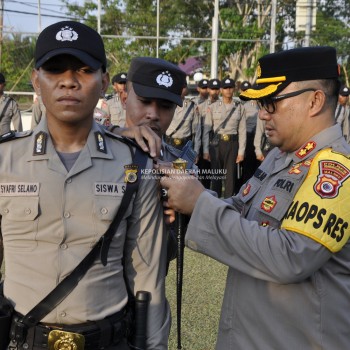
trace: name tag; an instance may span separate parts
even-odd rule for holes
[[[100,195],[107,196],[105,195],[118,197],[124,195],[126,187],[126,185],[123,181],[123,183],[116,183],[102,182],[100,183],[95,183],[94,194],[96,195]]]
[[[39,183],[26,183],[22,182],[24,183],[1,183],[0,186],[0,195],[3,196],[13,197],[20,196],[38,196],[39,194]]]

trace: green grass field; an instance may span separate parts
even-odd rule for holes
[[[184,269],[183,297],[182,306],[182,350],[211,350],[215,349],[216,338],[226,277],[227,268],[214,260],[185,248]],[[167,279],[167,295],[172,311],[172,326],[169,343],[169,350],[177,350],[176,304],[176,260],[171,262]]]
[[[184,277],[182,307],[182,350],[211,350],[215,349],[217,331],[226,276],[227,268],[214,260],[185,248],[184,263]],[[172,325],[169,343],[169,350],[177,350],[176,302],[176,260],[173,260],[170,265],[167,280],[167,295],[172,311]]]

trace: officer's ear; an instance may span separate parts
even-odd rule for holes
[[[37,69],[33,69],[31,76],[31,79],[32,85],[35,91],[38,96],[41,95],[40,85],[39,82],[38,75],[38,71]]]
[[[102,85],[100,95],[102,97],[104,97],[109,86],[110,81],[110,77],[108,72],[102,72]]]

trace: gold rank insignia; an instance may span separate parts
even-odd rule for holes
[[[302,158],[303,158],[309,154],[314,148],[315,150],[316,144],[314,141],[310,141],[301,148],[295,153],[297,157]]]
[[[249,184],[247,184],[242,193],[243,197],[244,196],[248,195],[251,189],[251,185]]]
[[[138,166],[133,164],[129,164],[131,165],[126,165],[124,166],[125,172],[124,182],[129,183],[134,183],[137,181],[138,177],[137,173],[138,171]]]
[[[101,132],[95,132],[96,148],[97,146],[98,151],[105,153],[107,153],[106,144],[104,137]]]
[[[35,137],[35,141],[33,155],[42,155],[46,153],[47,134],[46,133],[41,131],[42,132],[37,133]]]
[[[265,198],[261,204],[261,209],[265,211],[270,213],[274,208],[277,204],[277,201],[274,195],[273,196],[269,196]]]
[[[258,63],[257,68],[257,77],[260,78],[262,73],[260,63]]]
[[[181,158],[179,158],[175,160],[172,163],[174,168],[178,170],[185,170],[187,165],[187,161]]]

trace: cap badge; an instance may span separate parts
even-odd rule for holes
[[[217,81],[213,81],[213,85],[218,85],[218,82]]]
[[[230,79],[226,79],[225,82],[226,83],[230,83]]]
[[[126,79],[126,75],[124,73],[123,75],[122,73],[121,78]]]
[[[173,79],[170,74],[169,71],[164,71],[166,72],[163,72],[157,76],[156,81],[160,86],[163,85],[166,87],[171,87],[173,83]]]
[[[260,78],[262,73],[260,64],[258,62],[257,69],[257,77]]]
[[[56,40],[61,41],[73,41],[78,39],[78,35],[71,27],[67,26],[63,27],[65,28],[61,28],[61,29],[56,35]]]

